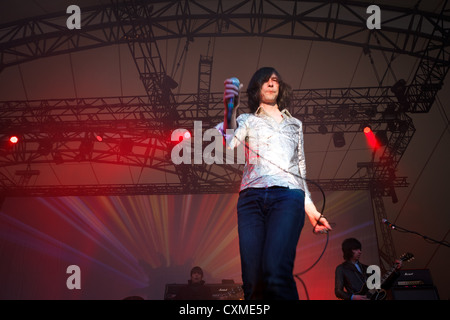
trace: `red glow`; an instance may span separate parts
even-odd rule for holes
[[[365,127],[364,130],[365,135],[368,143],[371,149],[376,149],[380,146],[379,145],[374,133],[373,132],[369,127]]]
[[[18,143],[19,139],[17,136],[11,136],[9,139],[10,142],[14,144]]]
[[[167,283],[186,283],[192,265],[199,265],[207,274],[208,284],[221,283],[222,279],[233,279],[237,284],[242,282],[239,254],[236,207],[238,193],[202,195],[193,194],[177,195],[63,197],[27,197],[25,202],[7,198],[0,217],[1,253],[10,260],[2,264],[0,276],[2,299],[62,299],[77,300],[81,298],[114,300],[122,297],[132,290],[150,300],[161,300]],[[342,252],[339,245],[346,237],[345,233],[334,233],[333,244],[326,248],[325,254],[321,256],[325,240],[318,240],[318,236],[308,231],[306,224],[299,242],[293,274],[300,275],[296,282],[301,300],[336,300],[334,293],[334,270],[341,261]],[[368,261],[377,261],[379,255],[373,225],[366,222],[373,218],[370,200],[367,193],[358,191],[337,197],[331,196],[330,206],[337,212],[345,212],[345,219],[339,220],[339,228],[352,231],[352,236],[358,239],[364,239],[364,258]],[[56,257],[63,255],[69,261],[78,262],[88,270],[89,284],[82,288],[83,296],[68,290],[65,284],[58,286],[48,286],[62,268]],[[23,275],[34,275],[38,265],[43,265],[38,276],[29,277],[29,281],[23,281]],[[32,250],[22,250],[26,246],[47,254],[37,254]],[[87,235],[84,226],[94,218]],[[54,245],[49,245],[49,241],[41,241],[43,237],[50,239]],[[26,237],[18,237],[26,227]],[[139,266],[134,257],[142,257]],[[135,271],[142,267],[142,276]],[[111,275],[120,275],[112,282]],[[32,288],[46,288],[46,290],[36,290]],[[145,212],[137,216],[135,212]]]
[[[192,136],[191,132],[185,129],[175,129],[171,134],[171,141],[174,142],[179,143],[183,141],[188,140],[192,138]]]
[[[100,142],[104,141],[103,140],[102,136],[98,135],[96,135],[96,140]]]

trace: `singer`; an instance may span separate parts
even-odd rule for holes
[[[225,80],[224,100],[225,110],[224,122],[215,127],[224,134],[229,149],[242,143],[246,143],[246,158],[237,206],[239,243],[244,296],[246,300],[274,299],[295,300],[299,298],[293,272],[297,244],[303,227],[306,213],[312,225],[314,233],[325,233],[331,230],[329,223],[316,208],[311,198],[306,181],[306,166],[303,141],[302,122],[292,116],[288,111],[291,93],[290,86],[283,81],[280,75],[274,68],[265,67],[258,70],[252,77],[247,89],[248,103],[251,113],[244,113],[236,117],[239,106],[239,96],[241,87],[236,80],[232,78]],[[233,99],[234,107],[229,107],[230,99]],[[228,112],[233,112],[230,118]]]

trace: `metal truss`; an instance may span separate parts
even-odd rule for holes
[[[449,68],[449,17],[444,14],[448,4],[446,0],[439,14],[422,11],[418,6],[408,9],[385,5],[382,12],[391,18],[383,22],[383,32],[367,32],[365,24],[367,2],[317,1],[218,1],[112,1],[110,5],[82,8],[82,29],[69,31],[65,25],[66,14],[57,13],[28,19],[0,26],[0,64],[2,68],[39,58],[119,43],[128,44],[147,93],[146,97],[97,98],[89,99],[3,102],[1,109],[2,133],[16,132],[25,138],[15,151],[4,148],[0,153],[1,166],[36,163],[82,161],[132,165],[162,170],[174,170],[183,182],[193,186],[204,181],[201,174],[190,166],[168,166],[169,135],[170,129],[183,127],[191,130],[194,119],[210,128],[222,118],[221,95],[208,93],[211,68],[206,57],[199,65],[199,92],[195,95],[173,95],[174,82],[167,75],[158,50],[158,41],[186,37],[188,41],[196,37],[246,37],[253,36],[323,41],[363,47],[365,51],[382,50],[421,58],[415,77],[410,85],[400,82],[393,87],[303,90],[295,92],[292,114],[305,122],[305,133],[357,132],[363,123],[373,125],[374,129],[388,133],[387,146],[379,163],[370,172],[374,181],[383,181],[394,176],[395,169],[409,143],[415,130],[407,112],[428,112]],[[97,147],[93,138],[99,135],[106,137],[101,149]]]
[[[81,30],[68,30],[66,26],[67,15],[65,11],[31,18],[0,25],[0,70],[6,67],[39,58],[45,57],[120,43],[138,42],[153,43],[159,40],[202,37],[261,37],[284,38],[294,40],[305,40],[324,41],[362,47],[366,50],[379,50],[418,57],[439,63],[448,63],[444,56],[428,55],[423,46],[430,40],[436,43],[449,45],[447,30],[450,17],[425,11],[416,6],[408,8],[386,5],[381,8],[384,16],[390,18],[383,20],[382,33],[375,29],[368,33],[366,25],[368,3],[360,1],[273,1],[268,0],[216,1],[135,1],[112,1],[112,5],[101,5],[81,8]]]
[[[188,185],[192,192],[202,190],[207,193],[224,192],[223,183],[233,184],[240,181],[241,165],[216,164],[212,165],[190,165],[180,166],[174,165],[171,159],[171,150],[178,141],[172,141],[172,133],[177,129],[187,129],[193,134],[203,133],[223,120],[223,110],[222,93],[210,93],[207,98],[198,94],[174,95],[174,107],[178,127],[170,127],[164,117],[158,115],[159,106],[154,106],[147,96],[90,98],[0,102],[1,135],[18,134],[22,142],[12,148],[0,147],[0,167],[46,163],[76,163],[81,161],[142,167],[178,175],[182,186]],[[364,88],[348,90],[349,89],[295,90],[291,113],[303,121],[306,134],[323,134],[323,127],[330,133],[339,132],[360,132],[362,123],[372,125],[374,131],[385,131],[391,151],[376,168],[381,168],[376,176],[365,176],[382,182],[392,181],[392,174],[415,131],[414,126],[407,115],[396,113],[389,108],[396,104],[395,97],[388,95],[388,88]],[[333,184],[327,182],[326,189],[332,190],[353,188],[355,190],[368,189],[368,181],[362,179],[348,180],[342,179]],[[208,98],[208,108],[197,108],[198,103]],[[188,177],[181,177],[180,170],[190,169]],[[395,182],[396,186],[406,186],[405,181]],[[195,127],[196,120],[202,123],[200,128]],[[373,93],[377,91],[384,92],[381,97]],[[202,141],[202,148],[211,142]],[[102,136],[102,142],[97,141],[97,135]],[[129,143],[129,149],[124,148],[124,143]],[[189,179],[188,183],[182,179]]]
[[[383,193],[384,188],[379,188],[374,184],[370,189],[374,219],[377,223],[374,224],[376,231],[378,235],[377,239],[378,243],[378,249],[380,261],[380,267],[384,273],[388,271],[392,264],[392,263],[397,257],[393,239],[392,237],[392,233],[385,225],[381,223],[382,219],[387,219],[387,216],[383,200],[384,192]]]
[[[178,183],[150,183],[128,184],[109,184],[87,185],[52,185],[30,186],[10,185],[2,191],[2,196],[23,197],[29,196],[44,197],[75,196],[107,196],[140,195],[187,194],[215,194],[238,193],[240,185],[240,180],[230,181],[221,181],[215,182],[209,179],[207,183],[199,184],[191,187],[187,190],[185,185]],[[369,190],[374,182],[371,178],[363,177],[361,178],[337,179],[323,179],[311,180],[310,187],[310,191],[320,191],[318,185],[324,191],[344,191]],[[408,183],[406,177],[398,177],[393,180],[381,182],[381,186],[387,183],[395,187],[407,187]],[[384,192],[381,196],[388,196]]]

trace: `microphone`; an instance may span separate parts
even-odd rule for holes
[[[233,97],[228,100],[227,107],[228,112],[227,115],[227,120],[228,124],[231,124],[231,119],[233,108],[234,110],[235,97]],[[234,85],[236,85],[238,88],[240,85],[240,80],[234,77],[230,79]]]
[[[388,220],[383,218],[382,221],[383,224],[385,224],[392,229],[396,229],[396,226],[388,221]]]

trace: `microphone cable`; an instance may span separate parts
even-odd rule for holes
[[[306,299],[309,300],[309,296],[307,288],[305,282],[299,277],[302,275],[306,273],[315,267],[322,258],[328,246],[329,240],[329,234],[330,233],[326,232],[326,237],[325,244],[322,250],[322,251],[314,263],[309,267],[302,271],[293,275],[295,276],[293,277],[297,278],[302,285],[304,289],[306,295]],[[326,199],[325,194],[322,188],[317,182],[304,178],[302,178],[304,181],[309,182],[315,185],[320,191],[322,195],[323,201],[322,207],[320,212],[322,213],[317,221],[316,219],[316,223],[313,228],[313,234],[315,229],[315,228],[319,223],[320,219],[324,217],[323,214],[325,210],[325,203]],[[330,226],[331,225],[333,224],[329,222]]]

